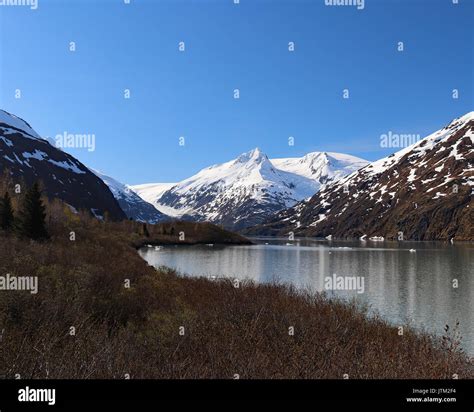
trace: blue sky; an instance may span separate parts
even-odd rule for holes
[[[204,167],[229,160],[257,146],[271,157],[300,156],[312,151],[337,151],[375,160],[396,150],[380,148],[380,135],[388,132],[426,135],[474,108],[474,30],[474,0],[461,0],[457,6],[450,0],[366,0],[363,11],[351,6],[325,6],[324,0],[241,0],[237,6],[230,0],[134,0],[128,5],[122,0],[40,0],[36,11],[26,7],[0,6],[0,107],[24,118],[42,135],[53,137],[62,132],[96,134],[96,150],[72,149],[68,151],[88,165],[127,183],[172,182],[188,177]],[[131,99],[123,99],[124,89],[131,89]],[[240,89],[240,100],[233,99],[233,89]],[[288,52],[288,42],[295,42],[295,52]],[[459,99],[452,99],[452,89],[459,89]],[[185,53],[178,50],[179,41],[185,41]],[[76,52],[69,52],[70,41],[76,42]],[[295,137],[295,146],[288,146],[288,136]],[[344,89],[349,89],[350,99],[342,99]],[[404,42],[404,52],[396,50],[399,41]],[[185,136],[185,146],[179,146],[179,136]],[[21,89],[21,99],[14,98],[16,89]]]

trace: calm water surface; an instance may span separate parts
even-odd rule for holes
[[[452,326],[459,320],[463,346],[466,352],[474,357],[474,244],[447,244],[435,242],[384,242],[296,240],[258,238],[253,240],[255,245],[222,247],[217,245],[152,247],[146,247],[140,250],[140,255],[151,265],[156,267],[165,266],[173,268],[187,276],[224,277],[235,279],[249,279],[263,283],[291,283],[297,287],[318,291],[327,290],[327,278],[337,276],[341,279],[357,277],[364,282],[363,294],[359,284],[359,290],[332,290],[327,293],[346,299],[354,299],[369,306],[395,325],[409,323],[418,328],[442,335],[445,324]],[[452,287],[456,278],[459,287]]]

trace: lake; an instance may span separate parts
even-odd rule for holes
[[[395,325],[410,324],[418,328],[441,335],[446,324],[452,328],[459,320],[463,349],[474,357],[474,243],[450,244],[438,242],[409,242],[337,241],[302,239],[291,241],[287,239],[258,238],[252,240],[256,244],[247,246],[219,246],[215,245],[144,247],[138,252],[148,263],[156,267],[165,266],[175,269],[186,276],[223,277],[242,280],[249,279],[262,283],[287,283],[314,291],[325,291],[331,296],[354,300],[365,304]]]

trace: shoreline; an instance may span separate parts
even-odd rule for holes
[[[181,277],[173,270],[155,269],[142,258],[131,244],[158,239],[172,229],[185,231],[188,242],[212,243],[241,241],[243,239],[212,225],[174,223],[170,226],[148,227],[144,236],[144,226],[131,222],[98,222],[84,214],[71,220],[56,215],[50,226],[51,240],[40,243],[0,234],[0,271],[17,275],[38,276],[38,293],[33,295],[19,291],[2,292],[0,303],[0,323],[5,330],[0,355],[1,375],[9,379],[15,373],[33,378],[78,379],[117,379],[126,373],[135,379],[228,379],[237,374],[244,379],[341,379],[345,373],[352,379],[450,379],[455,373],[461,378],[474,379],[474,360],[459,351],[457,337],[449,332],[444,340],[406,328],[401,336],[397,329],[378,317],[367,317],[367,313],[351,304],[329,301],[318,295],[312,295],[288,286],[242,282],[236,287],[231,281]],[[70,230],[75,230],[77,240],[70,242]],[[40,352],[31,349],[39,346],[46,349]]]
[[[291,241],[299,241],[303,240],[312,241],[320,241],[329,242],[333,241],[344,242],[361,242],[381,244],[388,242],[402,244],[405,242],[424,244],[422,243],[431,243],[454,244],[474,244],[474,240],[455,240],[452,242],[448,240],[444,239],[432,240],[421,240],[409,239],[399,240],[395,238],[385,238],[383,241],[379,240],[371,240],[368,238],[364,240],[356,237],[352,238],[339,238],[335,237],[331,239],[328,239],[324,237],[319,237],[295,236],[293,240],[289,240],[287,236],[283,236],[247,235],[244,234],[242,235],[250,239],[269,239]]]
[[[211,244],[217,246],[232,246],[253,245],[254,243],[250,241],[215,242],[203,241],[179,241],[163,239],[144,239],[140,241],[132,242],[133,247],[138,250],[146,247],[150,245],[150,247],[163,246],[188,246],[207,245]]]

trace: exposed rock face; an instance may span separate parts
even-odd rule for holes
[[[288,235],[291,231],[297,236],[352,238],[365,235],[397,239],[401,234],[405,240],[474,240],[474,219],[472,193],[474,182],[474,111],[456,120],[449,125],[416,143],[390,156],[370,164],[342,179],[323,188],[308,201],[299,203],[292,208],[281,212],[274,218],[244,232],[251,235]]]
[[[80,162],[72,156],[51,145],[48,141],[43,139],[23,120],[0,109],[0,171],[8,170],[13,179],[24,182],[29,185],[36,181],[41,181],[46,195],[50,198],[58,198],[78,210],[81,209],[89,211],[97,217],[103,217],[106,213],[110,219],[118,220],[127,218],[106,184]]]

